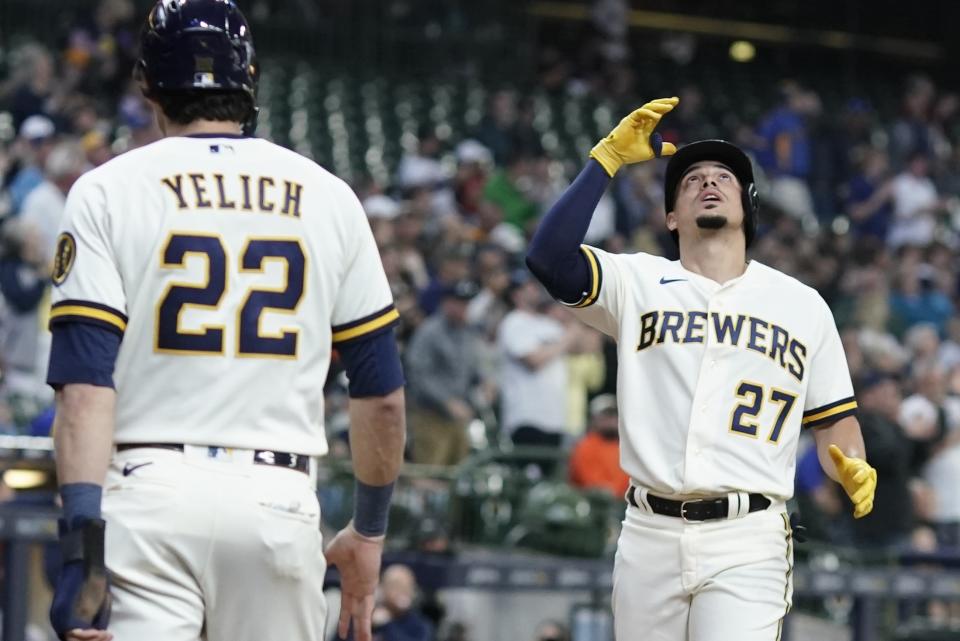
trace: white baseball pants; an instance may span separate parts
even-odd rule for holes
[[[613,576],[613,603],[616,641],[779,641],[784,617],[792,602],[792,539],[788,517],[782,504],[775,503],[766,510],[750,513],[740,518],[687,523],[679,518],[655,514],[646,507],[628,507],[618,545]]]
[[[315,488],[308,475],[297,471],[253,463],[250,450],[226,450],[204,456],[203,447],[184,453],[169,450],[137,448],[116,453],[108,474],[103,505],[106,528],[106,563],[111,575],[114,604],[110,628],[116,641],[316,641],[323,638],[326,607],[322,591],[325,569]]]

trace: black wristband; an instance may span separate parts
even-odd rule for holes
[[[64,521],[60,520],[60,547],[63,563],[82,560],[87,568],[102,568],[105,564],[104,550],[105,536],[105,520],[97,518],[84,520],[80,526],[70,529]]]
[[[357,479],[355,485],[353,528],[363,536],[374,537],[384,535],[387,529],[390,503],[395,484],[395,481],[383,486],[375,486],[369,485]]]

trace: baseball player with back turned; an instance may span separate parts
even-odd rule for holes
[[[398,317],[367,219],[350,187],[309,160],[253,136],[257,66],[249,26],[233,0],[165,0],[154,5],[142,32],[137,74],[146,97],[153,103],[165,139],[122,155],[81,177],[69,194],[55,262],[49,383],[56,388],[55,454],[64,512],[60,533],[64,561],[51,608],[51,620],[59,638],[78,641],[222,641],[316,641],[323,638],[326,610],[322,590],[327,561],[338,566],[343,594],[338,633],[368,641],[389,502],[402,457],[405,429],[402,373],[392,329]],[[322,390],[333,346],[338,348],[350,379],[350,437],[356,480],[355,519],[322,550],[315,482],[316,457],[325,453]]]
[[[651,101],[629,115],[592,150],[589,163],[539,225],[526,259],[530,268],[556,298],[570,306],[582,320],[618,340],[621,464],[632,480],[613,575],[613,606],[617,641],[773,641],[780,638],[783,618],[791,605],[792,534],[784,503],[792,496],[797,443],[801,428],[813,428],[820,461],[825,473],[843,485],[858,518],[871,512],[877,472],[866,463],[849,373],[831,311],[815,290],[745,256],[756,230],[759,205],[749,159],[736,147],[722,140],[699,141],[678,149],[652,132],[661,117],[678,103],[677,97]],[[649,161],[662,154],[672,156],[665,174],[666,223],[679,245],[679,262],[645,254],[615,255],[581,244],[594,209],[611,178],[623,164]]]

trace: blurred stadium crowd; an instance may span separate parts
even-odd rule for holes
[[[695,84],[677,87],[681,105],[660,126],[665,139],[679,143],[722,135],[751,151],[761,178],[762,226],[751,257],[793,275],[820,291],[837,317],[855,384],[870,462],[878,468],[880,482],[873,516],[853,523],[841,491],[822,476],[809,438],[802,439],[797,470],[797,499],[812,537],[864,547],[928,551],[960,545],[960,330],[957,251],[960,246],[960,99],[920,74],[901,78],[900,112],[883,119],[864,96],[850,95],[835,104],[824,104],[813,80],[782,80],[774,100],[755,121],[716,123],[707,115],[706,98]],[[492,447],[534,446],[559,452],[556,464],[529,465],[526,474],[565,477],[577,487],[598,487],[620,498],[628,480],[617,470],[615,350],[610,340],[576,322],[529,277],[521,257],[537,222],[578,168],[551,154],[536,123],[536,105],[522,92],[491,89],[477,126],[455,139],[424,121],[386,177],[358,176],[352,181],[374,231],[402,319],[400,332],[408,382],[410,462],[438,467],[458,465],[473,453]],[[72,28],[59,49],[24,41],[9,53],[8,74],[0,77],[0,368],[0,432],[45,435],[50,426],[52,393],[44,384],[48,338],[45,328],[48,274],[65,194],[81,173],[161,136],[131,76],[138,21],[130,1],[103,0],[98,11]],[[662,163],[647,163],[622,170],[598,208],[586,241],[612,251],[644,251],[676,258],[676,249],[663,225]],[[632,103],[656,96],[634,95],[637,83],[619,71],[594,84],[575,72],[577,65],[552,51],[543,55],[538,88],[559,96],[588,94]],[[335,362],[327,386],[327,427],[335,457],[346,454],[346,384]],[[615,33],[601,55],[617,60]]]

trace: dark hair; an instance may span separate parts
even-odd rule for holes
[[[160,106],[165,116],[175,123],[185,125],[197,120],[223,121],[245,123],[250,119],[254,106],[252,97],[246,91],[213,91],[207,90],[189,91],[157,92],[151,96]]]

